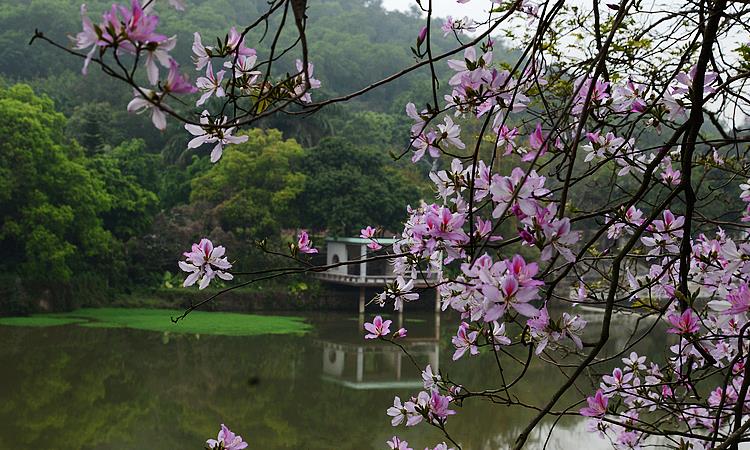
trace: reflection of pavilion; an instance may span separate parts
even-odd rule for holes
[[[436,372],[439,368],[439,358],[440,316],[436,313],[434,327],[428,336],[416,335],[399,340],[400,344],[413,356],[420,368],[415,368],[407,355],[395,345],[378,340],[366,341],[362,339],[364,332],[360,335],[361,342],[351,343],[330,340],[319,340],[318,344],[322,345],[322,378],[349,388],[362,390],[412,388],[422,386],[420,371],[429,363]],[[398,327],[391,326],[393,332]],[[416,332],[423,331],[416,328]],[[410,328],[409,335],[413,334]]]

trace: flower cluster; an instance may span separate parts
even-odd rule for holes
[[[433,372],[431,365],[427,365],[422,373],[422,377],[425,390],[421,391],[415,396],[404,402],[397,395],[393,401],[393,405],[387,409],[387,414],[391,419],[391,425],[395,427],[404,424],[408,427],[414,426],[424,422],[444,426],[449,416],[454,415],[455,411],[451,409],[454,399],[452,395],[441,395],[441,389],[446,389],[446,384],[442,379],[441,375]],[[403,447],[393,446],[398,443],[407,449],[409,444],[395,436],[388,444],[393,449],[399,449]],[[433,450],[450,450],[444,442],[437,445]]]

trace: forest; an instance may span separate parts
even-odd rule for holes
[[[78,61],[41,42],[27,45],[36,28],[59,40],[81,25],[75,1],[35,0],[0,3],[0,114],[4,139],[0,140],[0,244],[4,250],[0,267],[4,289],[1,309],[15,313],[28,309],[24,298],[40,291],[53,292],[54,309],[67,309],[89,298],[99,299],[102,289],[115,293],[164,287],[178,271],[176,262],[185,243],[206,235],[232,246],[234,255],[248,270],[269,264],[268,257],[255,245],[264,239],[269,246],[283,246],[299,228],[315,233],[356,235],[361,227],[374,224],[390,231],[398,230],[406,212],[401,207],[432,195],[428,183],[429,162],[417,165],[388,156],[400,154],[408,144],[408,119],[403,112],[406,99],[423,96],[426,79],[418,73],[397,81],[379,93],[303,118],[275,116],[248,132],[250,139],[226,155],[223,164],[212,166],[205,149],[187,149],[184,129],[172,123],[163,133],[149,126],[146,118],[125,111],[130,91],[94,69],[83,78]],[[357,89],[410,63],[413,59],[406,46],[421,22],[418,13],[386,12],[377,1],[325,0],[311,5],[311,40],[324,98]],[[264,2],[230,1],[196,2],[183,14],[164,8],[166,34],[197,28],[218,34],[255,15]],[[188,59],[191,42],[186,37],[178,41],[174,53]],[[106,1],[89,2],[91,11],[106,10]]]

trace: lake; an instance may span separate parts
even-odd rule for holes
[[[305,334],[268,334],[241,336],[169,332],[72,324],[48,327],[0,326],[0,448],[99,449],[201,449],[206,439],[215,436],[222,422],[244,437],[252,449],[387,449],[385,441],[397,434],[408,440],[416,450],[443,440],[438,432],[425,425],[409,428],[393,428],[385,413],[395,394],[405,398],[421,389],[420,372],[392,345],[364,340],[360,320],[355,314],[324,313],[300,315],[310,327]],[[445,313],[438,319],[431,313],[407,313],[404,319],[409,335],[404,344],[421,365],[430,363],[475,390],[492,386],[498,375],[494,359],[489,353],[447,365],[454,350],[450,342],[458,321]],[[527,411],[476,400],[466,402],[448,422],[448,428],[465,449],[505,449],[532,415]],[[582,419],[568,418],[558,422],[548,449],[605,449],[605,442],[587,431]],[[561,383],[560,373],[535,363],[517,394],[526,401],[540,406]],[[637,323],[631,317],[618,318],[610,349],[625,346],[624,324]],[[546,423],[531,437],[527,448],[541,448],[552,423]],[[599,312],[586,312],[591,327],[596,329]],[[638,349],[646,353],[654,343],[643,341]],[[560,406],[568,406],[580,397],[572,397]],[[166,313],[163,321],[172,326]]]

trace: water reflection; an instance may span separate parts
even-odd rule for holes
[[[406,397],[420,388],[420,373],[399,350],[379,342],[365,342],[358,317],[322,313],[306,317],[316,328],[307,336],[264,336],[242,337],[175,335],[123,329],[95,329],[70,326],[41,329],[0,327],[0,421],[0,448],[103,449],[199,449],[206,438],[214,435],[218,424],[224,422],[250,440],[252,449],[385,449],[384,442],[397,431],[418,448],[441,441],[439,433],[427,427],[393,430],[385,413],[394,395]],[[504,449],[532,415],[530,411],[502,407],[480,400],[465,405],[448,423],[465,449]],[[452,357],[451,339],[457,321],[453,318],[411,313],[402,318],[410,333],[404,344],[422,366],[429,362],[435,368]],[[473,390],[495,386],[498,374],[493,358],[482,355],[442,367]],[[549,449],[603,449],[603,442],[586,431],[582,422],[574,419],[558,422]],[[560,384],[559,375],[542,364],[533,364],[525,384],[516,393],[532,404],[542,404]],[[550,427],[547,423],[533,435],[528,448],[541,448]],[[622,337],[634,321],[618,320],[615,334]],[[643,341],[640,352],[647,353],[658,343]],[[626,341],[616,337],[612,345],[621,346]],[[564,401],[566,406],[579,397],[575,396]]]
[[[402,350],[390,343],[378,340],[366,342],[359,334],[355,343],[342,341],[341,339],[320,339],[316,341],[322,348],[322,379],[326,381],[336,383],[351,389],[366,390],[381,389],[385,390],[408,389],[418,389],[422,387],[422,379],[414,364],[421,368],[430,363],[434,371],[438,371],[440,366],[440,314],[435,314],[432,318],[433,327],[430,333],[419,335],[421,326],[411,330],[406,338],[398,340],[411,357],[407,356]],[[398,324],[399,329],[403,323],[404,317],[400,314]],[[364,324],[364,317],[360,314],[359,324]],[[404,364],[410,365],[405,369]]]

